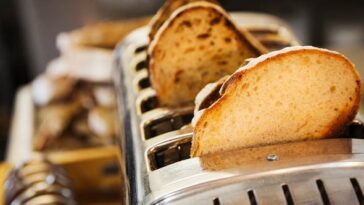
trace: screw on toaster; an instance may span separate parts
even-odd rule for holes
[[[267,155],[266,159],[269,161],[275,161],[279,160],[279,159],[278,155],[274,154],[270,154],[268,155]]]

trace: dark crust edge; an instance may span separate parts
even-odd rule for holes
[[[171,6],[176,0],[170,0],[166,0],[164,4],[160,8],[158,11],[157,15],[159,15],[159,16],[156,20],[151,26],[151,29],[148,35],[149,41],[151,42],[154,38],[159,29],[163,24],[166,21],[176,9],[170,13],[170,14],[165,20],[165,21],[161,22],[162,16],[165,16],[170,9]],[[185,4],[182,3],[181,5],[177,7],[177,9],[183,6],[187,5],[191,3],[200,2],[208,2],[213,4],[220,5],[218,1],[216,0],[196,0],[192,1],[188,0],[189,1]],[[177,0],[178,1],[185,1],[183,0]]]

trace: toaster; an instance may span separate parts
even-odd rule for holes
[[[236,150],[220,154],[215,154],[204,157],[190,158],[190,151],[192,135],[192,129],[190,123],[193,116],[193,107],[185,107],[174,109],[159,106],[155,90],[151,87],[146,66],[148,36],[149,28],[147,26],[138,29],[129,34],[120,44],[115,51],[115,71],[114,80],[118,96],[119,136],[120,165],[124,182],[124,188],[122,192],[123,204],[204,204],[215,205],[238,204],[258,205],[267,204],[326,204],[364,204],[364,198],[362,190],[364,186],[364,140],[362,139],[364,130],[359,116],[347,129],[341,138],[288,143]],[[283,21],[273,16],[264,14],[239,12],[230,14],[239,25],[246,28],[269,50],[275,50],[285,47],[299,44],[293,33]]]

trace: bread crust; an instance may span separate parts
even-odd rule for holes
[[[198,132],[203,129],[205,123],[209,121],[209,116],[213,115],[217,112],[221,112],[222,107],[224,104],[233,93],[235,86],[247,75],[251,72],[260,68],[264,65],[266,65],[275,60],[284,58],[289,55],[296,54],[304,54],[311,53],[329,56],[338,59],[343,60],[347,66],[344,68],[350,68],[350,72],[355,76],[355,85],[356,83],[355,93],[349,110],[330,122],[327,127],[322,128],[322,136],[327,137],[334,137],[344,129],[354,118],[359,108],[362,88],[362,83],[360,76],[352,63],[344,56],[336,52],[309,46],[294,46],[263,55],[251,61],[246,65],[240,68],[225,81],[220,91],[221,97],[216,102],[206,109],[200,111],[201,113],[197,114],[197,119],[192,119],[195,123],[194,134],[191,151],[191,156],[200,156],[205,154],[200,149],[200,135],[196,134]]]
[[[162,7],[158,10],[157,14],[152,18],[149,24],[151,29],[149,35],[148,34],[150,43],[154,38],[154,37],[158,30],[173,12],[174,11],[180,7],[188,4],[193,2],[204,1],[210,2],[213,3],[217,4],[219,3],[215,0],[166,0]]]
[[[199,111],[208,107],[212,104],[218,99],[220,98],[220,92],[219,92],[224,82],[228,77],[229,76],[225,76],[223,77],[214,83],[207,84],[198,94],[195,99],[195,106],[194,113],[196,113]]]
[[[258,41],[245,29],[237,26],[228,14],[220,7],[214,4],[203,1],[199,1],[197,2],[191,3],[181,7],[174,11],[168,19],[168,20],[164,22],[162,26],[160,27],[155,35],[154,39],[150,43],[148,50],[148,55],[152,56],[156,46],[160,38],[162,38],[168,28],[170,28],[173,23],[176,19],[176,17],[180,16],[184,13],[189,11],[191,9],[208,8],[217,11],[223,15],[223,17],[228,19],[231,24],[230,28],[234,29],[239,36],[243,42],[245,42],[254,50],[255,50],[258,55],[268,53],[268,50]]]

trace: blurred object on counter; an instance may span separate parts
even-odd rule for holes
[[[15,204],[21,205],[24,204],[30,205],[43,204],[52,204],[69,205],[76,204],[75,198],[72,188],[71,182],[66,173],[61,167],[52,163],[42,155],[40,154],[34,156],[34,158],[21,164],[11,171],[8,175],[4,186],[5,190],[6,205]]]
[[[36,119],[35,123],[36,129],[33,144],[35,150],[59,151],[99,146],[111,144],[114,142],[116,117],[115,114],[116,105],[114,93],[109,91],[113,89],[110,84],[95,83],[83,81],[79,81],[75,87],[63,98],[54,101],[45,105],[36,105]],[[32,86],[34,103],[36,102],[35,93],[36,86]]]
[[[76,30],[59,34],[57,38],[57,46],[60,51],[61,56],[51,61],[48,65],[44,74],[42,74],[35,79],[32,84],[32,96],[35,107],[35,131],[33,143],[33,149],[39,151],[54,151],[71,150],[90,147],[94,147],[112,144],[115,138],[116,108],[116,101],[111,83],[112,73],[112,50],[123,37],[132,30],[143,25],[147,24],[150,18],[145,17],[137,20],[106,22],[102,22],[86,26]]]
[[[124,35],[118,27],[113,40],[103,38],[109,35],[111,22],[107,22],[104,27],[102,23],[61,34],[65,46],[60,46],[61,56],[49,62],[45,72],[39,75],[31,84],[20,89],[17,94],[7,159],[10,163],[16,163],[27,159],[38,151],[45,152],[52,161],[66,170],[73,184],[75,192],[83,198],[91,194],[101,201],[106,197],[112,199],[118,199],[121,187],[120,169],[117,165],[117,149],[114,145],[117,125],[116,114],[116,99],[112,83],[112,72],[113,48],[117,44],[116,36]],[[127,23],[128,31],[122,32],[128,32],[141,24],[141,20],[137,20],[135,24]],[[88,32],[98,33],[102,38],[89,37]],[[103,29],[107,27],[107,31],[97,31],[98,28]],[[81,41],[79,36],[87,36]]]
[[[103,22],[87,25],[79,29],[69,32],[58,34],[56,44],[58,49],[62,52],[66,50],[70,49],[74,46],[91,47],[98,47],[102,48],[113,49],[120,40],[124,38],[131,31],[146,24],[150,22],[150,17],[143,18],[131,20]]]
[[[70,49],[63,53],[63,55],[51,61],[48,65],[46,69],[46,74],[53,77],[53,78],[66,76],[72,78],[87,80],[95,82],[111,82],[112,66],[112,50],[107,49],[95,48],[84,48],[78,47]]]
[[[43,74],[43,75],[38,76],[33,82],[32,96],[35,104],[40,106],[48,104],[56,100],[61,99],[67,96],[71,92],[74,87],[76,81],[70,78],[66,77],[62,77],[53,79],[52,76],[47,76]]]
[[[47,154],[50,160],[58,165],[62,166],[66,171],[72,183],[75,192],[80,199],[80,201],[85,201],[84,196],[88,196],[92,195],[96,198],[104,198],[109,195],[110,199],[120,198],[121,184],[120,170],[118,166],[117,159],[118,148],[115,146],[106,146],[102,147],[81,149],[64,152],[51,152]]]
[[[104,141],[112,141],[114,136],[115,136],[116,125],[116,120],[115,109],[105,108],[100,106],[94,108],[89,112],[88,119],[88,125],[92,132],[99,136],[103,138]]]

